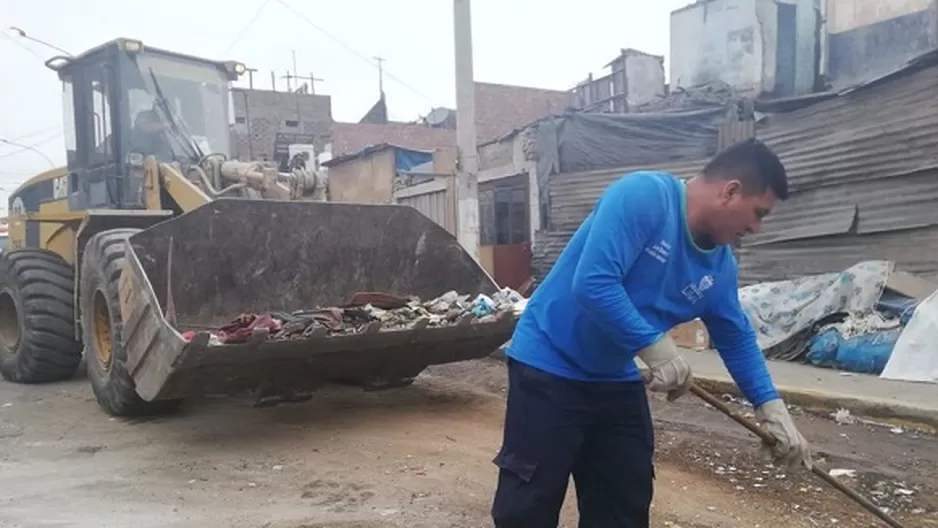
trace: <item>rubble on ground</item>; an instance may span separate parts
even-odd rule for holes
[[[210,331],[210,344],[231,344],[247,342],[257,330],[267,330],[269,340],[286,340],[339,335],[350,335],[378,330],[396,330],[413,327],[442,327],[464,322],[491,322],[506,314],[519,315],[526,303],[526,299],[510,288],[505,288],[490,296],[482,294],[475,296],[450,291],[429,301],[423,301],[416,297],[405,298],[383,293],[360,292],[343,306],[322,307],[288,313],[278,312],[262,314],[241,314],[227,325]],[[190,330],[183,332],[183,339],[191,340],[198,332]]]

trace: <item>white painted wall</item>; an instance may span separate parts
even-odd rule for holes
[[[663,63],[663,57],[655,56],[643,53],[632,52],[626,54],[625,65],[627,88],[627,103],[630,108],[651,102],[664,94],[665,79]]]
[[[838,33],[866,26],[900,16],[926,10],[930,7],[932,0],[827,0],[828,30],[833,33]]]
[[[716,0],[686,7],[671,13],[671,40],[670,78],[672,87],[688,87],[716,80],[722,80],[744,91],[761,92],[765,84],[762,73],[765,63],[763,48],[774,49],[774,39],[768,42],[760,21],[760,12],[766,8],[756,7],[763,0]]]
[[[670,75],[672,87],[688,87],[720,79],[743,93],[754,96],[775,90],[778,59],[778,4],[797,5],[798,20],[796,26],[798,55],[807,59],[797,59],[795,86],[797,93],[809,92],[813,88],[815,71],[815,49],[818,44],[816,33],[818,10],[821,0],[712,0],[691,5],[671,13],[671,42]]]

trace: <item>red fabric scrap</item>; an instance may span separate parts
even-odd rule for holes
[[[219,329],[215,334],[222,343],[231,344],[246,342],[251,336],[255,329],[266,329],[273,333],[281,330],[281,323],[275,319],[269,314],[258,315],[254,314],[242,314],[233,323]]]

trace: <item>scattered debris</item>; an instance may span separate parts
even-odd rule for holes
[[[851,425],[856,423],[856,418],[851,414],[849,410],[841,408],[831,415],[836,422],[841,425]]]
[[[833,477],[843,477],[856,478],[856,470],[850,469],[830,469],[829,474]]]
[[[104,449],[104,446],[96,445],[89,445],[85,446],[81,446],[76,450],[80,453],[89,454],[95,454],[99,452]]]

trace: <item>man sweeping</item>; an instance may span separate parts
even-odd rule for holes
[[[637,172],[622,177],[606,190],[530,300],[516,328],[508,352],[509,385],[503,444],[494,461],[500,471],[492,513],[497,528],[555,528],[571,474],[575,484],[581,528],[647,528],[653,491],[654,434],[644,382],[633,358],[638,357],[648,366],[648,390],[666,393],[670,402],[686,393],[694,378],[667,331],[699,316],[708,328],[713,343],[738,387],[755,408],[757,417],[779,440],[773,452],[776,462],[792,466],[810,462],[808,443],[796,428],[770,376],[754,332],[738,300],[737,265],[730,246],[737,238],[756,232],[777,201],[788,198],[787,173],[777,156],[756,139],[737,143],[717,154],[697,176],[685,182],[665,172]]]

